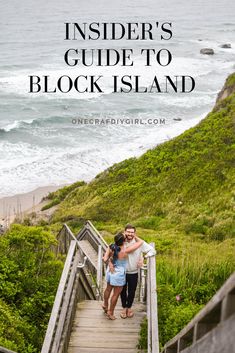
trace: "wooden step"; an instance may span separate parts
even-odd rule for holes
[[[73,347],[71,348],[69,348],[68,353],[137,353],[138,351],[138,349],[137,348],[131,349],[119,349],[115,347],[110,349],[110,347],[96,348],[86,348],[76,347],[78,348]]]

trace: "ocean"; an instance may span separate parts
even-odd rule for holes
[[[31,0],[11,1],[0,1],[0,42],[1,46],[0,71],[0,197],[8,196],[30,191],[40,186],[68,184],[79,180],[88,181],[113,164],[130,157],[141,155],[147,150],[178,135],[187,129],[197,124],[213,107],[218,92],[222,87],[227,75],[234,71],[235,37],[235,2],[231,0],[219,1],[190,0],[168,1],[144,0],[126,1],[91,0],[85,1]],[[77,40],[65,41],[65,25],[69,23],[98,22],[140,23],[145,22],[155,23],[172,22],[173,37],[168,41],[160,41],[158,36],[152,40],[106,40]],[[111,76],[124,74],[141,75],[141,85],[148,87],[155,75],[163,80],[164,75],[189,75],[195,78],[196,86],[192,93],[112,93]],[[29,93],[29,75],[50,75],[53,84],[62,74],[73,77],[92,74],[104,76],[104,93],[88,93],[80,94],[75,91],[65,94],[60,92],[53,94]],[[67,66],[64,61],[64,52],[70,48],[83,49],[113,48],[119,50],[123,48],[132,48],[135,54],[133,67],[95,67]],[[168,49],[172,54],[172,62],[166,67],[155,64],[150,67],[145,66],[140,52],[141,48]],[[77,124],[80,119],[87,121],[114,121],[120,124]],[[200,48],[214,48],[215,55],[200,55]],[[231,43],[231,49],[220,48],[220,44]],[[143,124],[131,123],[138,118]],[[124,118],[125,124],[119,122]],[[156,122],[150,125],[149,120]]]

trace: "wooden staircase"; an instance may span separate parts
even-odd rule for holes
[[[122,319],[120,316],[121,306],[119,302],[115,310],[116,320],[108,320],[102,309],[102,295],[104,286],[104,265],[102,261],[102,256],[108,245],[89,220],[79,233],[75,236],[66,224],[62,228],[57,237],[58,241],[56,252],[67,256],[55,300],[42,348],[41,353],[137,353],[140,328],[141,323],[146,314],[148,319],[148,353],[158,353],[158,337],[156,291],[156,278],[155,257],[149,258],[146,267],[140,269],[139,289],[135,301],[134,310],[135,314],[133,318]],[[146,307],[146,298],[148,303]]]
[[[78,303],[77,305],[75,317],[73,321],[72,329],[68,349],[68,353],[135,353],[138,351],[137,347],[139,335],[140,325],[143,319],[146,315],[146,306],[142,304],[138,303],[134,306],[135,314],[133,318],[121,319],[120,316],[121,308],[120,303],[115,310],[116,320],[108,320],[101,307],[102,302],[94,300],[89,300]]]

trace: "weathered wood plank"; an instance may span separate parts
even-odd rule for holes
[[[98,308],[94,307],[89,308],[85,307],[81,308],[77,308],[77,313],[82,312],[82,313],[84,312],[88,313],[95,312],[100,313],[98,312],[103,312],[101,305]],[[135,315],[139,314],[137,313],[141,313],[145,312],[145,309],[139,308],[137,306],[133,306],[133,310]],[[120,307],[119,307],[115,309],[115,313],[119,312],[123,309]]]
[[[81,332],[83,334],[87,335],[88,333],[92,333],[93,336],[94,332],[94,328],[92,327],[83,327],[74,325],[73,328],[73,333],[75,336],[77,332]],[[133,327],[128,327],[128,328],[125,326],[118,328],[118,332],[121,334],[126,334],[128,335],[134,333],[139,333],[139,326]],[[115,332],[113,328],[114,327],[106,327],[105,329],[107,333],[112,334]],[[103,332],[103,327],[96,327],[95,332],[95,333],[99,334]],[[77,328],[77,327],[79,327],[78,331]]]
[[[85,320],[81,320],[83,319],[77,321],[75,320],[74,324],[78,327],[82,327],[80,326],[87,327],[91,327],[96,328],[97,326],[105,328],[112,326],[114,330],[121,327],[131,327],[131,328],[136,327],[138,328],[140,326],[140,322],[137,321],[136,318],[132,320],[124,320],[120,318],[117,318],[117,320],[107,320],[105,317],[102,321],[96,320],[95,322],[93,318],[85,319]],[[128,325],[127,323],[128,321]]]
[[[122,337],[120,334],[119,337],[112,337],[112,335],[108,337],[104,335],[100,337],[95,337],[91,336],[88,338],[89,337],[80,336],[72,337],[69,343],[70,347],[74,346],[79,347],[95,348],[95,347],[99,348],[104,347],[115,347],[115,346],[119,348],[131,348],[135,347],[138,342],[138,335],[133,336],[129,337]]]
[[[115,331],[111,329],[112,330],[105,330],[105,333],[110,333],[110,336],[106,335],[105,338],[108,342],[109,339],[118,339],[125,340],[125,339],[129,340],[133,339],[135,340],[137,336],[138,338],[139,333],[138,329],[136,329],[131,332],[124,330],[122,330],[122,334],[119,333],[121,332],[115,332]],[[93,329],[93,332],[91,336],[92,338],[92,340],[100,340],[104,338],[103,330],[101,331],[95,331]],[[72,333],[72,335],[73,339],[78,338],[83,338],[87,336],[85,335],[84,337],[84,329],[78,330]],[[131,337],[130,335],[131,333]]]
[[[103,312],[101,305],[100,306],[99,308],[94,307],[88,308],[85,307],[81,308],[76,308],[77,311],[78,313],[80,309],[81,312],[92,313],[90,312],[95,312],[100,313],[98,312]],[[139,313],[145,312],[145,309],[142,309],[135,306],[132,307],[135,315],[137,315]],[[119,307],[115,309],[115,312],[119,312],[123,309],[120,307]]]
[[[77,304],[77,308],[85,308],[83,307],[90,308],[95,308],[99,309],[100,308],[102,303],[101,301],[93,300],[86,300]],[[146,305],[141,303],[137,303],[137,302],[133,304],[134,311],[144,311],[146,309]],[[117,304],[116,309],[121,309],[121,301],[119,300]]]
[[[104,321],[107,321],[107,317],[105,315],[103,312],[103,311],[92,310],[88,309],[84,309],[84,310],[85,311],[81,310],[76,311],[75,317],[75,321],[77,319],[86,319],[88,320],[90,318],[103,320],[104,317],[106,320]],[[135,321],[134,318],[137,319],[146,315],[146,313],[142,311],[136,311],[132,321],[130,318],[126,318],[129,320],[122,320],[124,323],[124,321],[128,321],[129,323],[133,321],[133,322]],[[117,310],[115,310],[115,316],[120,318],[121,309]]]
[[[69,347],[68,353],[137,353],[138,351],[136,348],[132,349],[125,349],[121,348],[121,349],[115,347],[110,350],[110,347],[94,348],[87,348],[75,347],[71,347],[70,349]]]
[[[102,341],[93,341],[89,339],[83,340],[80,339],[76,341],[71,340],[69,345],[70,347],[89,348],[103,348],[110,347],[110,352],[111,352],[113,347],[119,347],[119,349],[133,349],[133,345],[135,348],[136,344],[137,346],[138,340],[132,341],[127,341],[129,340],[123,341],[117,339],[115,340],[107,340],[103,339]]]

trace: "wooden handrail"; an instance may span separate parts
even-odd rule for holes
[[[83,255],[87,257],[90,263],[91,267],[94,270],[98,272],[98,263],[94,263],[92,259],[82,246],[78,242],[83,239],[83,236],[87,229],[89,231],[90,239],[92,239],[92,242],[94,242],[96,246],[98,255],[98,262],[99,260],[99,248],[101,248],[100,251],[101,251],[100,256],[102,260],[102,252],[106,251],[107,244],[100,234],[99,233],[95,228],[90,221],[87,221],[84,228],[78,233],[77,238],[74,235],[70,229],[67,225],[68,224],[64,224],[64,227],[66,230],[70,235],[72,239],[76,240],[77,243]],[[97,286],[97,282],[95,285]]]
[[[94,226],[89,220],[86,223],[86,227],[91,230],[94,235],[95,233],[95,236],[99,238],[99,242],[103,249],[103,251],[104,249],[105,251],[108,246],[107,242],[104,239]]]
[[[235,271],[228,279],[225,283],[207,304],[177,335],[165,344],[163,351],[165,353],[177,353],[194,344],[204,336],[214,329],[216,326],[225,321],[235,314]]]
[[[98,250],[98,245],[101,245],[103,250],[104,251],[105,251],[108,245],[101,235],[90,221],[87,221],[85,225],[79,232],[76,237],[78,239],[76,240],[81,240],[85,238],[86,238],[87,233],[89,233],[89,237],[96,249],[97,252]]]
[[[148,331],[148,353],[159,353],[159,345],[158,324],[158,320],[157,299],[156,276],[156,256],[152,256],[147,258],[147,309]],[[155,243],[150,243],[151,246],[155,247]]]
[[[42,353],[48,353],[51,351],[51,347],[53,343],[53,340],[55,333],[59,315],[65,293],[66,286],[68,282],[69,276],[71,271],[71,267],[75,253],[76,249],[76,241],[72,240],[69,249],[68,253],[62,274],[56,295],[53,307],[50,318],[45,337],[41,352]]]

